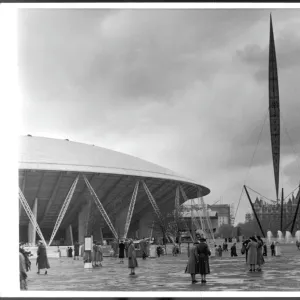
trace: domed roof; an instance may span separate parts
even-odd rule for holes
[[[25,136],[20,137],[19,169],[40,170],[71,171],[98,173],[106,173],[124,175],[156,178],[180,181],[199,186],[196,182],[178,174],[170,170],[130,155],[125,154],[97,146],[64,140],[41,137]],[[201,186],[203,195],[206,195],[211,191],[207,188]]]

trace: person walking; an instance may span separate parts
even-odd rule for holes
[[[221,257],[222,257],[222,253],[223,251],[221,246],[220,244],[217,250],[218,250],[218,256]]]
[[[263,248],[263,241],[260,236],[257,236],[257,244],[258,242],[257,249],[257,264],[258,266],[257,271],[261,271],[261,267],[264,263],[263,252],[262,254]]]
[[[192,246],[189,250],[189,255],[188,261],[185,272],[191,274],[192,285],[193,284],[197,282],[198,282],[195,277],[196,274],[200,274],[199,269],[199,260],[198,253],[197,249],[198,241],[195,241]]]
[[[275,245],[273,241],[270,246],[271,252],[271,256],[275,256]]]
[[[267,246],[265,242],[264,241],[263,248],[263,256],[267,256]]]
[[[144,237],[140,243],[140,247],[142,252],[142,256],[143,260],[146,260],[147,254],[147,250],[146,252],[147,246],[147,244],[145,239]]]
[[[250,272],[254,272],[255,270],[255,266],[257,263],[257,252],[258,244],[255,238],[251,236],[250,241],[247,246],[248,253],[247,260],[247,264],[250,265],[250,269],[249,270]]]
[[[97,240],[93,241],[92,254],[92,263],[93,267],[98,267],[96,259],[97,259],[97,241],[95,241]]]
[[[125,246],[125,253],[127,259],[128,257],[128,250],[129,244],[128,240],[125,240],[125,244],[124,242]]]
[[[121,240],[119,246],[119,253],[120,263],[124,263],[125,249],[125,245],[123,240]]]
[[[37,259],[36,263],[38,267],[38,271],[37,274],[40,274],[40,270],[45,269],[45,273],[43,274],[47,275],[47,269],[51,268],[50,267],[48,259],[47,254],[46,248],[42,241],[39,241],[38,246],[37,255]]]
[[[135,275],[135,268],[138,267],[138,263],[137,263],[135,247],[134,246],[133,241],[131,238],[129,242],[128,253],[128,268],[132,269],[131,270],[131,273],[128,275]]]
[[[103,255],[103,250],[100,242],[97,242],[96,245],[96,256],[95,260],[97,268],[98,266],[102,267]]]
[[[77,240],[74,245],[74,260],[77,260],[75,259],[79,260],[79,251],[80,245]]]
[[[209,261],[209,257],[211,254],[211,253],[204,237],[202,237],[200,238],[200,242],[197,246],[197,251],[199,259],[199,272],[201,275],[201,281],[202,283],[206,283],[206,275],[211,273],[210,272]]]
[[[234,243],[231,247],[231,257],[236,257],[237,255],[236,247],[236,243]]]

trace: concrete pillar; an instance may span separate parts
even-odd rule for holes
[[[78,215],[78,241],[79,243],[83,243],[84,241],[84,237],[86,233],[87,217],[88,217],[89,209],[89,205],[87,204],[84,206],[83,206],[79,214]]]
[[[36,231],[34,227],[31,222],[32,221],[29,221],[28,230],[28,242],[34,245],[36,244]],[[33,205],[32,211],[35,218],[37,221],[37,209],[38,199],[36,198]]]
[[[139,238],[148,237],[150,236],[151,230],[152,225],[154,220],[154,212],[152,211],[148,211],[147,213],[140,217],[139,224]]]
[[[65,238],[66,245],[71,246],[69,245],[74,245],[73,236],[72,225],[69,225],[66,230],[66,240]]]

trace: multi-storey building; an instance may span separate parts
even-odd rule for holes
[[[300,191],[296,198],[293,194],[288,201],[284,202],[283,206],[283,210],[281,210],[281,203],[280,202],[272,204],[266,202],[261,199],[256,198],[254,205],[254,209],[257,215],[265,230],[271,230],[273,231],[280,230],[281,216],[281,212],[282,211],[282,227],[283,231],[288,231],[291,229],[292,223],[294,219],[298,201],[297,201]],[[300,229],[300,208],[298,211],[294,229]],[[256,220],[253,211],[251,214],[249,213],[246,214],[246,221]]]

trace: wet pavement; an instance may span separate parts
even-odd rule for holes
[[[295,245],[282,245],[283,256],[279,257],[265,257],[266,262],[262,272],[258,272],[250,273],[245,263],[245,256],[238,253],[239,256],[234,258],[229,257],[229,253],[226,251],[223,257],[211,257],[210,262],[211,274],[207,275],[207,283],[203,284],[199,282],[195,284],[191,284],[190,275],[184,273],[187,261],[187,254],[183,253],[176,257],[170,255],[166,255],[159,258],[147,258],[146,260],[138,259],[139,266],[136,270],[136,275],[129,276],[130,271],[127,265],[127,260],[125,259],[124,264],[120,264],[117,258],[104,257],[103,266],[90,270],[84,269],[82,259],[74,261],[72,258],[49,258],[51,268],[48,271],[48,275],[40,275],[36,274],[35,259],[32,260],[32,269],[28,274],[28,289],[38,291],[152,291],[300,291],[300,251],[296,249]],[[201,279],[200,275],[197,275],[197,279]]]

